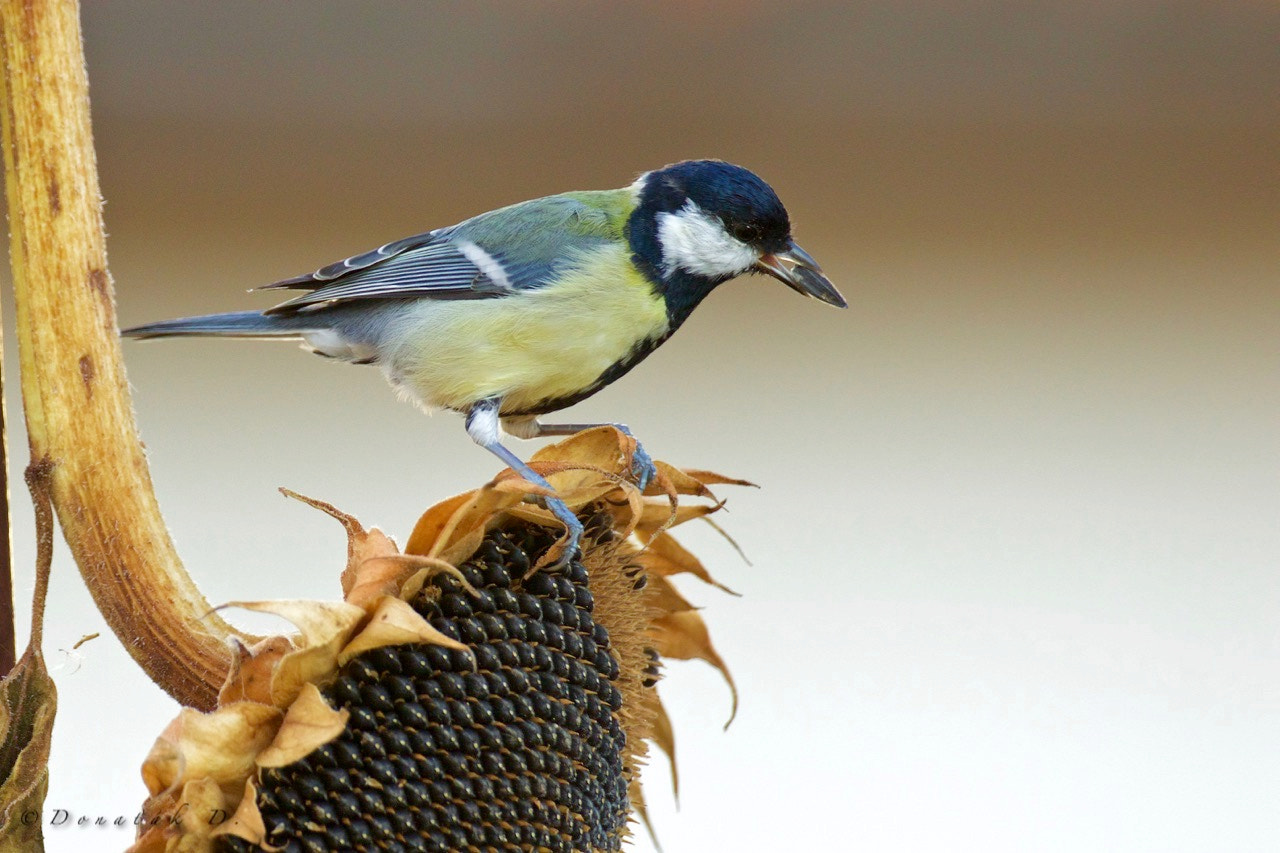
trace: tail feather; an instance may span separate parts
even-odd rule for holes
[[[210,336],[244,338],[299,338],[304,332],[317,329],[317,323],[295,315],[265,315],[256,311],[242,311],[169,320],[146,324],[122,330],[120,335],[140,339],[185,336]]]

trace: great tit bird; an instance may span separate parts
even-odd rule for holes
[[[801,293],[842,308],[847,304],[813,259],[792,240],[788,213],[772,188],[749,170],[717,160],[692,160],[648,172],[622,189],[563,193],[494,210],[454,225],[392,242],[374,250],[260,289],[302,290],[302,294],[268,309],[178,319],[128,328],[122,334],[137,338],[184,336],[299,339],[314,353],[357,364],[376,364],[399,392],[427,409],[442,408],[464,413],[471,438],[529,481],[550,489],[547,482],[500,442],[501,431],[522,438],[571,434],[590,425],[540,423],[539,416],[573,405],[618,379],[666,341],[715,287],[745,272],[766,272]],[[566,563],[576,548],[583,526],[562,501],[547,497],[544,504],[567,527]],[[651,460],[638,448],[635,474],[642,489],[654,473]]]

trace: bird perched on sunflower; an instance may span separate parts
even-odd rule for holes
[[[302,293],[271,308],[162,321],[123,330],[135,338],[186,336],[299,339],[317,354],[353,363],[378,365],[392,385],[422,406],[462,412],[470,437],[528,480],[550,489],[550,485],[501,442],[502,431],[521,438],[574,433],[589,424],[544,424],[539,417],[582,401],[625,374],[668,339],[715,287],[745,272],[765,272],[805,295],[842,308],[847,304],[810,255],[793,242],[787,211],[772,188],[749,170],[718,160],[690,160],[648,172],[622,189],[572,192],[527,201],[484,213],[455,225],[398,240],[307,274],[265,286]],[[569,540],[562,559],[571,559],[583,526],[562,501],[548,497],[545,505],[567,528]],[[638,448],[634,473],[642,488],[654,473],[651,460]]]

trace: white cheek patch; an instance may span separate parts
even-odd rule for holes
[[[665,272],[669,274],[678,269],[694,274],[710,277],[732,276],[747,270],[759,259],[759,252],[729,235],[718,218],[704,213],[693,200],[688,200],[681,210],[675,213],[658,213],[658,236],[662,248]]]
[[[460,239],[456,244],[458,250],[489,279],[502,290],[511,290],[510,280],[503,267],[494,257],[485,250],[472,242]]]

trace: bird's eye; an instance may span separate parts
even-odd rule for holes
[[[754,225],[746,223],[733,223],[728,226],[729,232],[735,239],[743,243],[751,244],[757,241],[760,235],[759,229]]]

